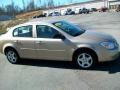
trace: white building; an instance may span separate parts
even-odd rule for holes
[[[120,0],[92,0],[94,1],[90,1],[78,3],[66,5],[62,6],[56,7],[49,9],[44,10],[43,13],[47,13],[45,14],[49,15],[47,14],[51,13],[55,11],[60,12],[63,16],[65,12],[68,8],[69,8],[75,11],[75,13],[78,13],[79,11],[79,9],[85,8],[89,9],[94,8],[101,9],[99,8],[106,7],[112,9],[116,9],[117,6],[120,5]]]
[[[120,0],[109,0],[109,8],[114,10],[115,9],[119,6],[120,6]]]

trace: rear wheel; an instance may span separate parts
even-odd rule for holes
[[[19,57],[17,53],[14,49],[10,49],[6,50],[6,56],[9,62],[13,64],[15,64],[19,62]]]
[[[95,67],[95,65],[97,61],[95,55],[91,52],[85,50],[85,51],[78,52],[75,57],[74,60],[75,63],[79,68],[86,69],[92,68],[94,65]]]

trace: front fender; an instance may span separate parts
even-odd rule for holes
[[[94,50],[92,51],[96,51],[96,49],[93,45],[87,44],[81,44],[77,45],[77,48],[88,48]]]
[[[98,53],[95,47],[93,46],[95,45],[87,44],[78,44],[78,45],[74,47],[76,48],[73,48],[71,52],[73,53],[70,53],[69,57],[71,57],[68,59],[72,60],[73,56],[73,55],[75,52],[76,51],[79,49],[86,48],[93,50],[98,56]]]

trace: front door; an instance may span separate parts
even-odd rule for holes
[[[40,59],[55,60],[66,60],[68,57],[68,53],[67,53],[70,49],[69,45],[66,44],[65,41],[57,37],[56,39],[55,36],[55,35],[59,33],[59,32],[55,30],[55,29],[48,26],[42,25],[37,25],[36,28],[37,34],[37,38],[35,40],[35,46],[37,54],[37,58]]]

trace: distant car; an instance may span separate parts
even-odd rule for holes
[[[33,16],[32,18],[37,18],[37,16]]]
[[[91,10],[89,11],[93,12],[97,12],[97,9],[95,8],[91,8]]]
[[[45,14],[41,14],[36,17],[38,18],[43,17],[47,17],[46,16]]]
[[[112,36],[99,33],[85,30],[81,28],[69,23],[65,21],[42,22],[36,21],[31,21],[33,22],[29,22],[10,28],[10,30],[5,34],[0,36],[0,52],[6,55],[7,58],[10,63],[14,64],[19,62],[22,58],[26,59],[35,59],[50,60],[54,60],[73,61],[76,65],[77,66],[81,68],[86,69],[93,67],[97,62],[110,61],[116,59],[119,55],[119,46],[117,42]]]
[[[31,18],[36,18],[45,17],[45,15],[39,14],[41,15],[36,15]]]
[[[52,16],[52,13],[49,13],[48,16]]]
[[[108,11],[108,8],[107,7],[103,7],[98,10],[100,12],[104,12]]]
[[[58,16],[62,15],[58,12],[53,12],[48,15],[50,16]]]
[[[67,15],[74,15],[75,13],[76,12],[71,10],[73,9],[67,9],[66,13],[64,14]]]
[[[43,13],[44,16],[47,17],[47,13]]]
[[[89,14],[90,10],[85,8],[81,9],[79,9],[79,14]]]

